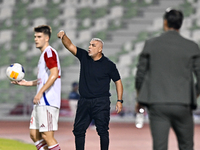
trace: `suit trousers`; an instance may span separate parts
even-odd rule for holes
[[[96,127],[97,132],[100,137],[100,140],[101,150],[108,150],[109,144],[109,134],[108,129],[109,131],[110,112],[110,101],[109,97],[101,97],[99,98],[89,99],[81,98],[78,102],[78,106],[75,119],[73,132],[75,136],[75,140],[76,150],[84,150],[85,140],[85,135],[86,131],[90,124],[92,120],[93,119],[94,119]]]
[[[175,104],[153,104],[148,106],[150,125],[151,133],[153,140],[153,150],[167,150],[168,148],[168,138],[170,127],[174,130],[176,137],[177,137],[179,150],[193,150],[194,144],[193,140],[194,132],[194,125],[191,107],[189,105]]]

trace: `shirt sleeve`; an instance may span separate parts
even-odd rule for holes
[[[44,59],[48,68],[50,69],[56,67],[58,67],[56,53],[51,49],[50,49],[46,51],[44,55]]]
[[[112,64],[110,74],[111,79],[115,82],[119,80],[121,78],[118,70],[115,64]]]
[[[86,55],[87,55],[87,51],[78,47],[77,48],[77,52],[75,56],[81,61],[83,56]]]

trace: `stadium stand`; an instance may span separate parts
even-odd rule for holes
[[[34,88],[15,87],[10,84],[4,73],[7,66],[11,63],[17,62],[23,64],[26,71],[25,79],[31,80],[36,78],[36,69],[38,57],[40,52],[34,47],[33,31],[33,27],[42,24],[48,24],[52,26],[53,33],[50,44],[57,49],[60,56],[62,68],[62,98],[66,98],[70,90],[70,86],[73,81],[78,81],[79,73],[79,66],[78,62],[61,44],[56,35],[59,30],[64,29],[75,45],[82,47],[87,49],[89,41],[93,37],[101,38],[105,43],[103,53],[116,63],[120,71],[123,81],[126,90],[124,96],[125,101],[124,106],[127,111],[133,111],[134,97],[134,78],[138,55],[141,51],[145,40],[162,32],[162,17],[164,10],[168,7],[179,8],[183,10],[186,17],[183,28],[181,32],[185,37],[190,38],[200,43],[200,22],[199,18],[200,14],[200,0],[113,0],[31,0],[0,0],[0,45],[1,49],[0,74],[0,81],[2,82],[0,88],[1,95],[0,103],[13,103],[24,102],[28,98],[30,102],[32,97],[30,94],[35,92]],[[111,85],[112,101],[116,100],[114,85]],[[23,96],[15,97],[13,102],[13,95],[20,92]],[[12,94],[8,94],[6,91],[12,91]],[[114,102],[112,107],[114,109]]]

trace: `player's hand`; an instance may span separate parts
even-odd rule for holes
[[[58,38],[62,39],[65,34],[66,33],[62,30],[60,31],[59,32],[57,35]]]
[[[39,93],[37,94],[36,94],[33,100],[33,103],[37,105],[38,104],[40,104],[40,100],[42,96],[43,95]]]
[[[117,102],[116,105],[116,109],[117,113],[120,113],[122,111],[122,107],[123,107],[121,102]]]
[[[24,86],[25,86],[27,82],[25,79],[20,80],[22,81],[11,81],[12,85],[13,84]]]

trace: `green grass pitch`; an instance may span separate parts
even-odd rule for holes
[[[36,150],[36,147],[32,144],[22,143],[24,142],[8,139],[6,139],[0,138],[0,150]]]

